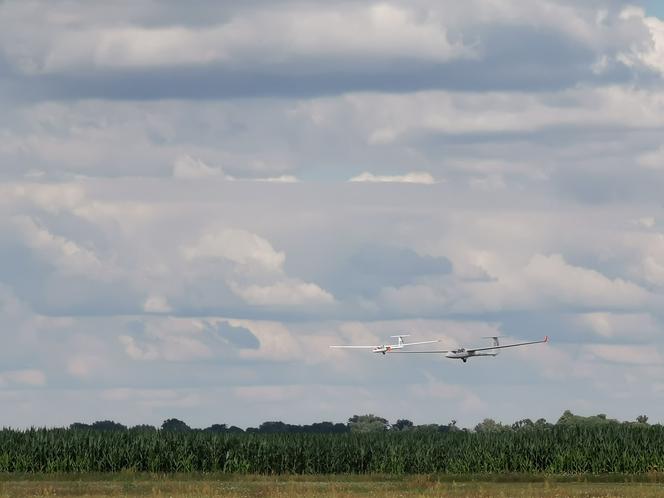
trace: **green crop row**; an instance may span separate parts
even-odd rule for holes
[[[443,433],[410,431],[361,434],[216,434],[202,431],[180,432],[157,431],[147,432],[124,431],[110,432],[88,430],[34,429],[24,431],[0,430],[0,472],[106,472],[127,470],[157,472],[211,472],[273,474],[393,473],[400,474],[513,472],[518,473],[641,473],[664,469],[664,426],[617,425],[601,426],[559,426],[521,431],[477,432],[456,431]]]

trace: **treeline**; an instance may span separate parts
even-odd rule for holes
[[[517,427],[485,424],[475,430],[427,428],[423,427],[387,428],[362,432],[352,430],[337,434],[287,433],[221,433],[210,430],[130,429],[99,430],[90,428],[58,429],[0,430],[0,472],[115,472],[124,471],[147,472],[210,472],[256,474],[355,474],[372,473],[395,474],[541,473],[566,474],[601,473],[645,473],[664,470],[664,426],[638,422],[621,423],[601,417],[576,418],[572,415],[555,424],[521,424]]]
[[[69,426],[69,430],[122,431],[145,432],[155,432],[159,430],[169,432],[178,432],[199,431],[220,434],[263,434],[286,433],[321,434],[339,434],[353,432],[363,433],[393,431],[412,431],[439,432],[470,431],[466,428],[458,428],[456,419],[444,425],[438,424],[415,425],[411,420],[400,419],[391,425],[387,419],[371,414],[366,415],[355,415],[349,418],[346,424],[327,421],[303,425],[297,425],[276,421],[264,422],[257,427],[241,428],[224,424],[215,424],[203,429],[192,428],[183,421],[173,418],[165,420],[159,428],[151,425],[138,425],[130,427],[110,420],[98,421],[91,424],[74,423]],[[633,424],[648,425],[647,415],[641,415],[633,422],[620,422],[603,414],[585,417],[573,414],[567,409],[554,425],[542,418],[535,421],[527,418],[519,420],[511,424],[505,424],[486,418],[472,429],[475,432],[493,432],[551,428],[555,426],[572,425],[588,426],[610,424]]]
[[[245,430],[236,426],[228,426],[224,424],[215,424],[203,429],[190,428],[184,421],[173,418],[164,421],[159,429],[151,425],[138,425],[130,427],[110,420],[98,421],[91,424],[79,423],[74,423],[69,426],[69,430],[116,431],[145,432],[155,432],[159,430],[167,432],[201,432],[217,434],[244,434],[299,433],[314,433],[330,434],[351,432],[349,425],[341,423],[323,422],[306,425],[297,425],[289,424],[279,421],[271,421],[262,423],[259,427],[249,427]]]

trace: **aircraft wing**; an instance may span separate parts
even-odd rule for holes
[[[374,349],[381,346],[372,345],[374,346],[356,345],[331,345],[330,348],[334,348],[341,349],[339,348],[352,349]]]
[[[412,354],[433,353],[447,353],[451,351],[449,350],[437,350],[415,351],[397,351],[393,350],[388,352],[391,354]]]
[[[415,342],[407,343],[403,343],[402,346],[409,346],[425,344],[430,344],[440,342],[439,340],[432,340],[428,341]]]
[[[542,340],[538,341],[525,342],[505,345],[493,346],[484,347],[468,349],[466,351],[469,353],[475,353],[473,352],[492,350],[506,348],[522,346],[533,344],[544,343],[548,342],[548,336],[544,336],[546,337]]]

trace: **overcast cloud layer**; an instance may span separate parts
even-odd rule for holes
[[[664,395],[664,20],[656,2],[512,0],[346,2],[157,2],[11,1],[0,2],[0,284],[2,426],[57,425],[111,418],[126,424],[153,423],[175,416],[197,427],[221,422],[245,427],[270,419],[302,424],[323,420],[343,421],[356,413],[469,426],[486,416],[507,422],[526,417],[554,420],[566,409],[630,419],[644,413],[663,423]],[[422,340],[440,339],[443,347],[482,345],[484,336],[501,334],[507,340],[536,340],[548,333],[551,343],[462,364],[441,358],[391,357],[329,350],[330,343],[379,344],[400,331]]]

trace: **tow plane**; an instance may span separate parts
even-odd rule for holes
[[[397,344],[387,344],[370,346],[360,345],[333,345],[328,347],[338,349],[371,349],[375,353],[381,353],[384,355],[389,352],[393,352],[395,350],[404,348],[410,346],[428,344],[436,343],[440,340],[423,341],[406,343],[402,338],[411,336],[407,334],[400,334],[402,335],[391,336],[389,337],[397,339]]]
[[[548,342],[549,338],[546,335],[543,340],[517,343],[512,344],[500,345],[498,336],[485,337],[493,341],[492,346],[471,348],[460,348],[452,350],[433,350],[411,351],[394,351],[394,353],[411,354],[444,354],[446,358],[455,359],[459,359],[466,363],[469,358],[480,356],[497,356],[500,349],[506,348],[517,347]]]

